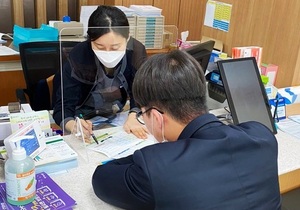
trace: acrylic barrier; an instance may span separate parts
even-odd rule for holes
[[[165,53],[177,48],[178,29],[174,26],[160,25],[154,22],[144,20],[144,26],[116,27],[91,27],[87,28],[73,27],[69,27],[61,29],[59,38],[60,42],[60,64],[61,68],[60,73],[54,80],[54,86],[56,94],[56,100],[53,117],[57,124],[61,126],[64,134],[71,133],[76,139],[80,139],[83,143],[82,145],[86,147],[88,141],[95,144],[95,139],[99,138],[102,141],[101,133],[87,139],[84,133],[86,124],[92,122],[94,131],[104,127],[118,126],[122,126],[126,120],[128,114],[124,112],[133,104],[131,89],[132,83],[134,79],[134,73],[147,58],[147,54]],[[86,37],[80,35],[80,31],[82,32],[86,31]],[[87,150],[87,161],[89,158],[89,150]]]

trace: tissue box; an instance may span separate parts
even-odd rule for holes
[[[40,28],[36,29],[28,28],[24,28],[17,25],[14,25],[13,32],[13,45],[18,48],[20,43],[28,42],[47,41],[57,41],[58,39],[58,29],[54,28],[44,24],[42,24]]]
[[[285,103],[286,104],[300,103],[300,86],[294,86],[292,87],[282,88],[278,89],[278,92],[283,99],[284,97]]]

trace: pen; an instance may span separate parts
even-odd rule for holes
[[[110,138],[112,138],[112,136],[108,136],[108,137],[101,140],[100,142],[104,142],[106,140]]]
[[[274,113],[273,114],[273,118],[274,122],[278,122],[279,120],[278,121],[278,116],[277,112],[279,101],[279,99],[276,95],[276,99],[274,100],[276,100]]]
[[[92,131],[91,135],[94,140],[98,145],[99,143],[96,137]],[[86,121],[83,117],[81,113],[79,116],[79,117],[85,121]]]

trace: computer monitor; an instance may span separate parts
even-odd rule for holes
[[[228,103],[234,124],[236,124],[248,121],[257,121],[263,124],[269,128],[273,133],[277,133],[275,126],[274,120],[272,117],[270,108],[266,92],[260,76],[259,70],[256,61],[255,57],[249,57],[247,58],[231,59],[219,61],[217,62],[222,80]]]
[[[195,58],[200,64],[204,72],[206,71],[210,58],[215,42],[216,41],[210,40],[209,41],[198,44],[189,48],[185,49],[184,50]]]

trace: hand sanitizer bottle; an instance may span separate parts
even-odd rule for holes
[[[8,159],[5,163],[5,173],[6,191],[6,195],[8,203],[15,205],[25,205],[31,202],[35,199],[36,191],[35,168],[35,164],[32,158],[26,155],[26,151],[21,145],[21,140],[31,138],[30,136],[21,136],[11,140],[16,144],[16,148],[12,151],[12,157]]]

